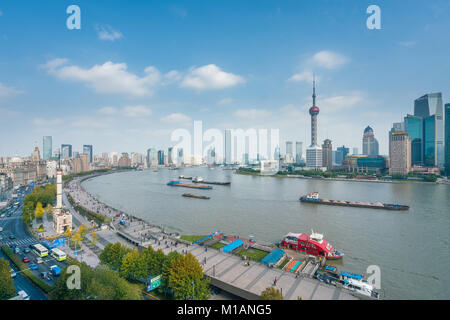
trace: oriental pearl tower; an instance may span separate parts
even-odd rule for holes
[[[313,81],[313,94],[312,96],[313,100],[313,104],[311,108],[309,109],[309,113],[311,116],[311,147],[317,146],[317,117],[319,113],[319,109],[316,105],[315,83],[315,78]]]
[[[306,151],[306,166],[310,169],[317,170],[323,167],[322,158],[323,158],[322,151],[321,147],[317,143],[317,117],[319,113],[319,109],[316,104],[315,81],[315,77],[313,80],[313,96],[312,94],[313,102],[313,106],[309,109],[309,113],[311,116],[311,144]]]

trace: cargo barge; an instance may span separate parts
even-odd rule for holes
[[[214,185],[220,185],[227,186],[231,185],[231,182],[222,182],[208,181],[204,181],[202,177],[186,177],[180,174],[179,179],[192,180],[192,182],[196,183],[200,183]]]
[[[180,181],[169,181],[166,185],[178,187],[183,187],[197,189],[208,190],[213,188],[210,186],[199,185],[195,185],[180,183]]]
[[[376,209],[393,210],[404,211],[409,210],[409,206],[405,205],[395,204],[384,204],[379,202],[375,203],[366,202],[350,201],[344,201],[323,199],[319,198],[319,192],[312,192],[302,196],[298,199],[302,202],[317,204],[329,205],[350,207],[367,208]]]
[[[210,199],[210,197],[205,196],[201,196],[188,193],[186,193],[181,196],[186,197],[200,199]]]

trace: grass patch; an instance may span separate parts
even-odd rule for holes
[[[250,248],[246,250],[245,249],[238,252],[237,256],[241,256],[245,255],[248,259],[256,261],[258,261],[262,260],[265,256],[269,254],[269,253],[258,249]]]
[[[22,273],[25,276],[32,282],[46,293],[48,293],[54,288],[43,281],[30,271],[28,266],[17,256],[13,253],[11,249],[6,246],[2,246],[1,249],[2,251],[13,263]]]
[[[181,234],[180,239],[183,240],[190,242],[194,242],[197,241],[206,237],[206,235],[182,235]]]
[[[210,248],[216,249],[218,250],[225,246],[226,246],[226,245],[220,242],[217,242],[210,246]]]
[[[289,262],[289,259],[288,258],[284,258],[283,262],[277,267],[281,269]]]

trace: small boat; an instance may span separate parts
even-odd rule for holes
[[[380,297],[379,293],[374,290],[374,286],[362,280],[357,280],[352,278],[349,278],[345,279],[341,282],[345,288],[363,295],[377,299],[381,298]]]
[[[187,197],[199,199],[210,199],[210,197],[204,196],[194,195],[189,193],[185,193],[181,195],[184,197]]]
[[[195,177],[194,178],[193,176],[192,181],[196,183],[201,182],[205,181],[204,180],[202,177],[198,176]]]

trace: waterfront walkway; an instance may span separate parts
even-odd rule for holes
[[[179,243],[175,246],[176,241],[168,239],[161,241],[152,241],[149,243],[155,250],[162,249],[165,254],[175,250],[181,253],[189,252],[194,255],[202,265],[205,275],[211,278],[211,283],[220,287],[221,283],[233,294],[250,299],[258,299],[264,289],[273,285],[275,278],[277,279],[276,288],[280,289],[283,294],[285,300],[296,300],[300,298],[303,300],[356,300],[360,299],[352,295],[350,291],[333,286],[325,284],[317,280],[306,277],[296,277],[293,273],[283,271],[277,268],[270,268],[260,263],[250,261],[250,266],[245,266],[242,258],[231,254],[227,254],[217,250],[196,245],[188,245]]]
[[[76,178],[67,184],[65,191],[69,193],[77,204],[89,210],[100,213],[108,217],[113,221],[112,226],[113,230],[107,230],[108,236],[104,235],[99,237],[99,247],[103,247],[109,242],[113,243],[119,241],[123,243],[126,239],[135,245],[145,247],[152,246],[154,250],[162,249],[165,254],[175,250],[181,253],[190,253],[194,255],[202,266],[205,275],[210,277],[212,284],[228,292],[246,299],[259,299],[262,291],[274,284],[277,279],[275,287],[281,290],[285,300],[296,300],[300,298],[304,300],[359,300],[348,290],[325,284],[315,279],[301,276],[296,277],[293,273],[284,271],[277,268],[271,268],[258,262],[251,262],[248,266],[244,264],[244,260],[240,257],[217,250],[201,246],[182,243],[166,234],[162,228],[148,223],[140,219],[128,215],[125,226],[118,224],[121,212],[100,202],[82,188],[80,178]],[[70,207],[75,219],[87,221],[81,216]],[[65,205],[69,205],[66,197],[64,197]]]

